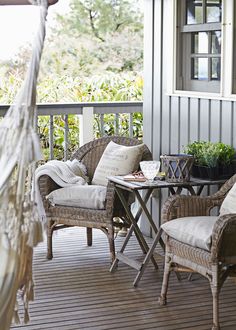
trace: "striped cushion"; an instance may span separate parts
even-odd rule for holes
[[[236,183],[235,183],[228,193],[223,202],[220,209],[220,215],[228,214],[232,213],[236,213]]]

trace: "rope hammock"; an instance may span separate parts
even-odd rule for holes
[[[42,158],[39,140],[34,128],[37,120],[36,113],[36,85],[45,35],[45,26],[48,7],[48,0],[30,0],[31,3],[39,6],[40,18],[39,29],[35,39],[30,63],[24,83],[16,98],[15,102],[10,108],[0,124],[0,242],[0,324],[1,330],[9,329],[12,319],[16,323],[20,322],[17,310],[18,294],[22,299],[24,306],[24,322],[27,323],[29,319],[28,310],[28,302],[33,299],[32,261],[33,249],[42,239],[42,225],[37,213],[37,206],[34,200],[34,192],[32,195],[32,180],[34,173],[36,161]]]

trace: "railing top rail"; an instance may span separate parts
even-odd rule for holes
[[[111,113],[127,113],[142,112],[143,102],[137,101],[121,101],[117,102],[91,102],[69,103],[59,103],[41,104],[37,104],[38,111],[38,115],[52,115],[75,114],[83,114],[83,108],[92,107],[94,108],[94,113],[100,114]],[[0,116],[4,116],[10,105],[0,105]]]

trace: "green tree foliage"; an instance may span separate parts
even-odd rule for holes
[[[68,21],[69,33],[75,33],[80,30],[84,34],[89,35],[93,34],[97,39],[103,42],[109,38],[112,33],[125,31],[128,27],[128,31],[134,31],[138,32],[142,31],[142,15],[136,1],[126,0],[71,0],[71,8],[72,12]]]
[[[70,10],[62,15],[57,14],[55,18],[55,24],[48,29],[48,35],[46,39],[40,70],[39,84],[46,87],[45,96],[50,89],[51,95],[50,102],[61,102],[65,101],[59,97],[58,88],[54,85],[59,81],[60,89],[64,82],[65,89],[73,84],[80,79],[83,81],[85,77],[92,77],[96,76],[108,81],[110,79],[112,85],[114,80],[113,75],[107,76],[112,72],[121,77],[120,80],[124,79],[125,73],[130,72],[127,82],[127,87],[130,88],[130,82],[135,81],[137,76],[142,76],[143,54],[143,48],[142,15],[139,2],[128,0],[70,0]],[[10,84],[13,76],[16,82],[24,79],[26,68],[26,63],[28,63],[31,51],[31,47],[25,45],[24,49],[20,49],[18,55],[11,59],[6,64],[2,63],[1,76],[1,87],[5,85],[3,89],[5,95],[5,87]],[[94,94],[93,100],[97,101],[101,100],[99,92]],[[122,87],[121,95],[125,94]]]
[[[70,10],[62,15],[56,14],[55,23],[48,31],[41,63],[39,80],[37,89],[38,103],[100,102],[129,101],[143,100],[143,88],[142,68],[143,62],[143,17],[140,8],[140,1],[122,0],[70,0]],[[18,55],[6,63],[1,63],[0,72],[0,103],[5,104],[12,103],[24,77],[31,52],[31,47],[25,45],[24,49],[20,49]],[[63,154],[64,134],[63,129],[64,125],[63,120],[60,116],[54,119],[54,141],[55,157],[62,158]],[[78,117],[71,115],[69,119],[69,131],[70,153],[78,146]],[[49,117],[39,117],[39,127],[42,144],[46,157],[48,156]],[[114,115],[105,115],[104,120],[104,129],[106,135],[115,134]],[[135,114],[133,121],[133,132],[136,137],[142,137],[142,114]],[[122,135],[128,135],[128,115],[122,115],[119,123]],[[95,137],[101,136],[101,130],[99,118],[95,117],[94,125]]]
[[[63,15],[57,15],[56,19],[57,23],[45,47],[47,54],[43,59],[42,67],[46,69],[49,67],[58,73],[69,73],[78,76],[90,76],[94,74],[103,74],[107,71],[112,71],[118,73],[124,71],[141,72],[143,63],[143,16],[140,7],[140,1],[122,0],[70,0],[70,11]],[[46,64],[44,67],[44,59]]]
[[[71,102],[102,102],[142,100],[143,80],[140,76],[135,76],[130,74],[118,75],[111,73],[106,76],[100,77],[69,79],[66,81],[60,77],[55,77],[53,81],[49,80],[43,80],[38,86],[38,95],[41,103],[49,103],[56,99],[61,100],[66,103]],[[63,158],[64,138],[64,122],[62,116],[55,116],[54,121],[54,144],[55,156],[58,160]],[[78,117],[74,115],[70,115],[68,124],[69,128],[69,152],[70,154],[77,148],[79,139],[79,126]],[[45,158],[48,159],[49,151],[49,117],[39,117],[40,135],[43,149],[45,154]],[[108,114],[103,117],[104,123],[104,135],[112,135],[116,133],[115,122],[115,118],[113,114]],[[133,135],[138,138],[142,138],[142,114],[136,112],[133,117]],[[129,119],[127,114],[121,114],[119,122],[119,134],[125,136],[129,136]],[[100,126],[100,116],[95,114],[94,127],[94,138],[102,137],[102,130]]]

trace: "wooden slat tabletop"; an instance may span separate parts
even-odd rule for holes
[[[130,181],[125,181],[123,177],[124,176],[109,176],[108,179],[113,182],[120,186],[125,187],[131,190],[137,190],[153,188],[164,188],[177,187],[181,187],[185,188],[190,186],[196,186],[196,187],[204,185],[204,186],[217,185],[221,185],[227,180],[206,180],[194,178],[191,178],[191,180],[187,182],[182,183],[180,182],[169,182],[160,180],[156,180],[155,183],[140,182]]]

